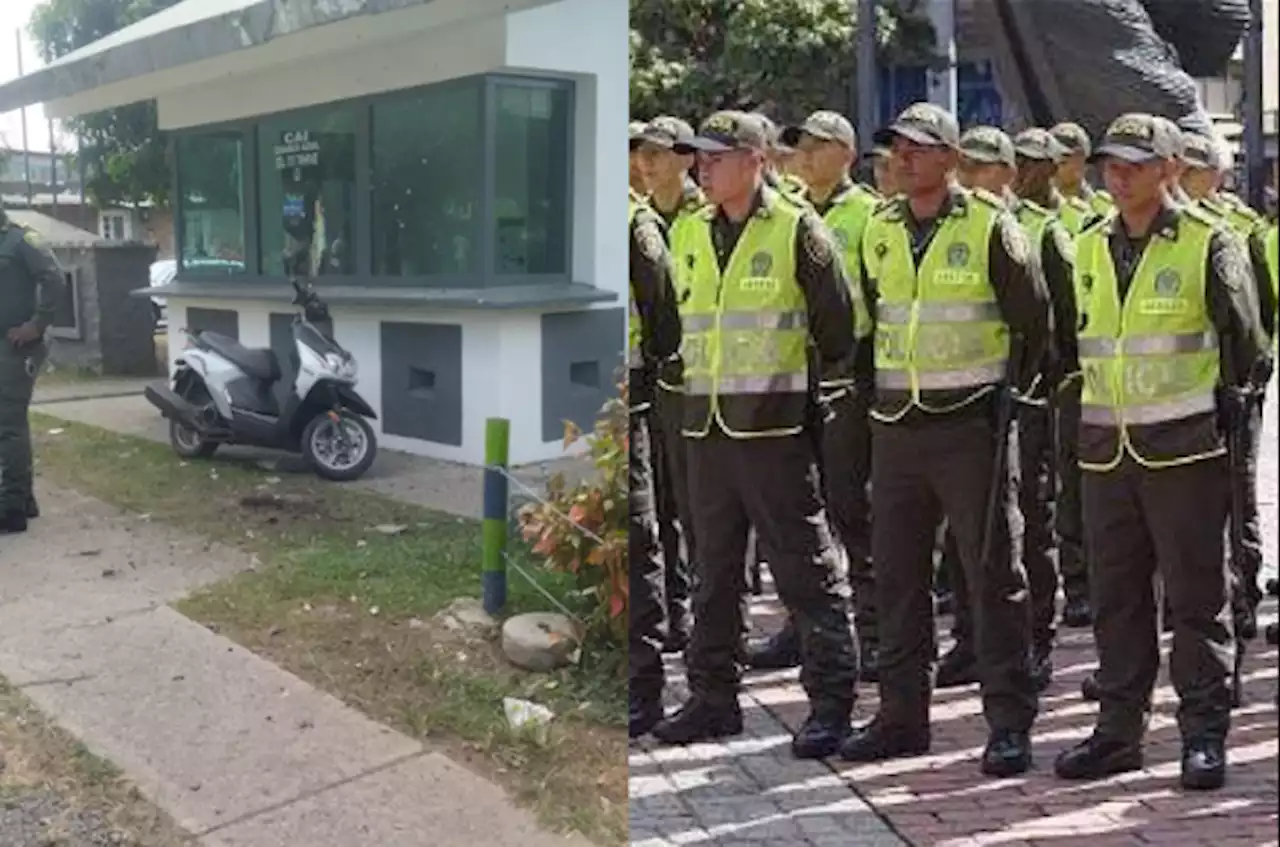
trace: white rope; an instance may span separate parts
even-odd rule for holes
[[[585,627],[585,623],[576,615],[568,609],[542,586],[512,558],[503,550],[503,556],[508,566],[513,569],[519,574],[537,591],[560,611],[581,626]]]
[[[604,539],[575,521],[547,501],[531,488],[509,473],[507,469],[498,465],[486,465],[484,469],[497,471],[524,493],[547,508],[553,513],[571,525],[584,535],[599,544],[605,544]]]

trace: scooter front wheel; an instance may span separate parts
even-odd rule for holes
[[[377,453],[376,436],[370,424],[361,416],[346,410],[336,410],[318,415],[307,424],[302,435],[301,444],[303,456],[319,476],[329,481],[352,481],[364,475],[372,465]]]

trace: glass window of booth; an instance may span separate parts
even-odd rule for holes
[[[178,195],[178,230],[181,240],[178,255],[183,271],[213,275],[242,274],[245,270],[245,212],[243,192],[244,141],[239,133],[209,133],[179,137],[176,143]]]

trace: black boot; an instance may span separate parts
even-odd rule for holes
[[[674,714],[658,722],[651,730],[653,737],[667,744],[682,745],[742,734],[743,728],[742,714],[739,705],[711,705],[693,697]]]
[[[41,516],[38,504],[34,495],[30,495],[27,500],[25,509],[27,519],[35,519]]]
[[[799,636],[793,621],[789,617],[782,629],[762,643],[748,646],[746,663],[749,668],[760,670],[775,670],[786,669],[798,666],[801,661]]]
[[[1097,780],[1115,774],[1141,769],[1144,761],[1141,745],[1137,743],[1130,744],[1099,737],[1095,734],[1079,744],[1064,751],[1055,760],[1054,771],[1059,778],[1069,780]]]
[[[1274,622],[1267,625],[1264,633],[1267,644],[1274,646],[1280,645],[1280,625]]]
[[[1033,648],[1031,663],[1031,678],[1034,689],[1037,693],[1041,693],[1050,685],[1053,676],[1052,649],[1052,644],[1043,644]]]
[[[1183,788],[1191,790],[1214,790],[1222,787],[1225,781],[1226,763],[1225,744],[1221,739],[1209,738],[1192,738],[1184,742],[1181,763],[1181,777],[1180,782]]]
[[[954,613],[955,600],[954,593],[949,589],[938,589],[934,595],[934,611],[936,616],[949,615]]]
[[[1092,626],[1092,612],[1090,603],[1086,597],[1077,596],[1066,598],[1062,614],[1062,625],[1070,628],[1086,628]]]
[[[976,660],[971,649],[968,645],[957,642],[943,657],[939,665],[935,680],[935,688],[942,689],[963,686],[978,682]]]
[[[6,511],[0,518],[0,534],[13,534],[26,532],[28,528],[28,517],[24,509]]]
[[[1082,697],[1087,701],[1096,702],[1100,700],[1100,691],[1097,679],[1097,672],[1093,671],[1082,681],[1081,688]]]
[[[871,762],[924,754],[929,752],[931,741],[928,727],[913,731],[906,727],[886,725],[877,717],[868,724],[853,731],[840,750],[841,758],[854,762]]]
[[[629,738],[635,739],[648,734],[664,717],[664,712],[660,700],[644,698],[633,701],[629,708]]]
[[[823,716],[815,712],[810,714],[792,740],[792,752],[798,759],[822,759],[836,754],[852,731],[848,717],[841,717],[837,715]]]
[[[981,772],[986,775],[996,777],[1011,777],[1024,773],[1030,768],[1032,759],[1030,738],[1028,732],[1004,730],[997,730],[992,732],[983,753],[981,763]]]
[[[669,612],[669,632],[663,642],[662,649],[663,654],[673,654],[683,652],[688,645],[690,636],[691,622],[689,614],[678,606]]]

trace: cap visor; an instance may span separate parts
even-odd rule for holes
[[[697,136],[692,139],[675,144],[672,149],[678,153],[685,154],[693,152],[725,152],[740,149],[742,145],[727,143],[723,140],[701,136]]]
[[[1057,162],[1059,158],[1038,148],[1015,146],[1015,154],[1029,160],[1048,162]]]
[[[668,135],[660,133],[647,134],[643,133],[635,139],[637,144],[649,144],[666,149],[672,149],[677,143]]]
[[[890,136],[899,136],[917,144],[927,146],[946,147],[950,146],[936,136],[915,127],[899,125],[889,127]]]
[[[996,154],[974,151],[968,151],[961,149],[959,154],[965,159],[983,164],[992,164],[1009,165],[1011,164]]]
[[[1139,164],[1160,158],[1153,152],[1126,145],[1104,145],[1094,152],[1090,160],[1097,161],[1106,157],[1113,157],[1130,163]]]

